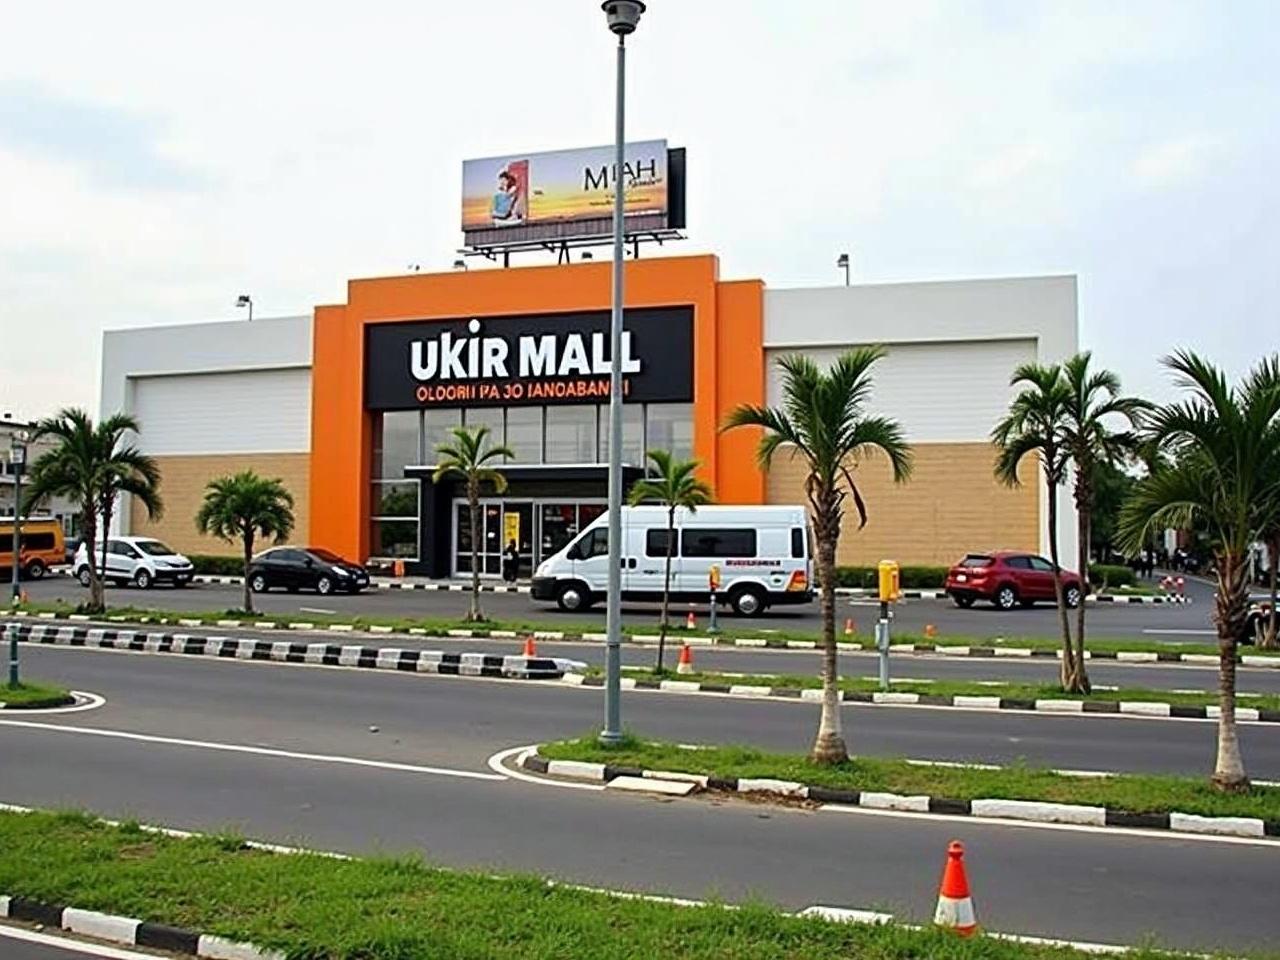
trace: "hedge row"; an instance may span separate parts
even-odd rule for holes
[[[198,555],[188,555],[197,574],[224,576],[238,576],[243,574],[243,558],[235,556]]]
[[[949,568],[941,566],[902,566],[900,570],[900,587],[907,589],[917,589],[942,588]],[[860,566],[838,566],[836,570],[837,587],[873,589],[878,586],[878,571],[876,567]]]
[[[1093,588],[1099,588],[1105,586],[1112,587],[1131,586],[1136,583],[1136,577],[1133,570],[1126,566],[1120,565],[1094,564],[1089,566],[1089,577]]]

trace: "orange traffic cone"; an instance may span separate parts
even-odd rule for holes
[[[855,626],[853,618],[847,618],[844,627],[844,636],[853,636],[855,632]]]
[[[682,648],[678,661],[677,668],[677,674],[690,674],[694,673],[692,650],[688,644],[684,644]]]
[[[937,629],[935,625],[930,623],[925,625],[924,634],[926,638],[935,638],[937,635]]]
[[[535,642],[533,636],[529,635],[525,639],[522,656],[527,657],[536,657],[538,656]]]
[[[947,859],[943,873],[934,921],[936,925],[949,929],[962,937],[972,936],[977,930],[976,916],[970,894],[963,860],[964,848],[960,841],[952,841],[947,848]]]
[[[696,630],[696,617],[694,612],[691,608],[687,614],[685,628],[688,630]]]

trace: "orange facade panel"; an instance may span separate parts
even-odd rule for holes
[[[611,263],[604,262],[352,280],[346,305],[316,307],[313,336],[311,499],[311,541],[362,559],[368,556],[369,496],[372,421],[364,406],[365,330],[371,324],[608,310],[611,296]],[[763,502],[764,479],[751,460],[754,438],[747,433],[722,434],[719,429],[725,414],[739,403],[763,403],[763,286],[760,282],[718,283],[718,259],[711,255],[629,261],[625,268],[625,303],[628,308],[683,306],[693,307],[694,451],[722,502]]]

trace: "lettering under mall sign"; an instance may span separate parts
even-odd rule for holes
[[[428,407],[509,406],[529,404],[600,403],[608,402],[611,365],[608,311],[565,314],[461,318],[445,320],[370,324],[366,330],[365,408],[383,410]],[[627,309],[624,321],[622,364],[625,399],[629,402],[687,402],[693,399],[693,312],[691,307]]]

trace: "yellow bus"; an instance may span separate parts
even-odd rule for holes
[[[22,519],[21,527],[20,554],[18,565],[21,575],[28,579],[37,580],[43,578],[52,566],[64,564],[66,560],[64,538],[61,523],[56,518],[36,516]],[[14,560],[13,555],[14,517],[0,517],[0,568],[9,573],[12,569]]]

